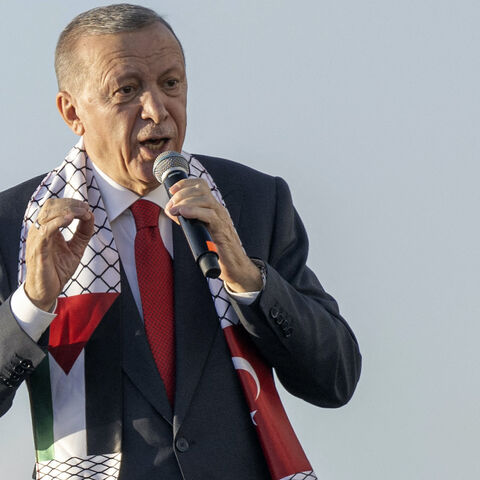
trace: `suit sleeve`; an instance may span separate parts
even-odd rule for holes
[[[0,254],[0,298],[2,302],[0,306],[0,416],[6,413],[11,406],[16,390],[25,379],[43,359],[45,355],[44,351],[24,332],[17,322],[11,310],[10,303],[11,295],[9,295],[9,284],[7,275],[3,260]]]
[[[336,301],[325,292],[315,275],[306,265],[308,249],[308,239],[303,225],[293,206],[288,186],[282,179],[276,178],[275,214],[268,251],[262,259],[266,263],[267,276],[265,288],[255,303],[250,306],[234,304],[241,322],[268,363],[275,368],[278,378],[289,392],[313,404],[325,407],[338,407],[345,404],[352,396],[359,378],[361,367],[361,357],[355,336],[340,314]]]

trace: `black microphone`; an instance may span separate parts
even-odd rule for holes
[[[182,229],[195,259],[205,277],[214,278],[218,277],[221,272],[218,260],[217,248],[210,235],[206,227],[201,221],[194,219],[187,219],[181,216],[178,216]],[[159,182],[165,186],[169,198],[172,196],[169,191],[172,186],[180,180],[188,178],[189,170],[189,165],[187,160],[178,153],[173,151],[167,151],[158,156],[154,162],[153,171],[154,175]]]

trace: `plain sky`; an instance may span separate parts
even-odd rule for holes
[[[189,88],[187,151],[227,157],[286,179],[310,236],[309,264],[327,290],[334,295],[359,340],[364,359],[363,373],[355,396],[347,406],[339,410],[318,409],[284,393],[285,406],[315,470],[321,480],[469,480],[480,477],[480,462],[478,454],[480,379],[479,371],[480,297],[478,292],[480,265],[479,189],[480,65],[480,3],[476,0],[322,0],[272,1],[168,0],[142,2],[165,16],[182,40],[186,54]],[[77,13],[108,2],[0,0],[1,87],[0,92],[0,154],[2,161],[1,190],[56,167],[76,140],[56,113],[53,51],[60,31]],[[33,468],[33,446],[27,396],[22,387],[10,412],[0,420],[0,466],[3,479],[29,479]]]

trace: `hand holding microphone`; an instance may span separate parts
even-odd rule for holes
[[[203,179],[195,178],[188,178],[189,164],[178,152],[163,152],[154,162],[153,172],[157,180],[164,185],[171,200],[165,209],[166,214],[182,227],[195,259],[205,276],[215,277],[219,276],[233,292],[252,292],[261,290],[263,285],[262,275],[257,267],[247,255],[241,244],[239,237],[228,212],[213,196],[208,185]]]
[[[205,277],[215,278],[219,276],[221,272],[218,260],[217,249],[206,227],[201,221],[194,219],[187,219],[179,214],[178,218],[195,260],[196,261]],[[189,170],[189,165],[186,159],[176,152],[168,151],[158,156],[154,163],[153,172],[158,181],[165,186],[169,198],[171,198],[170,188],[179,181],[188,178]]]

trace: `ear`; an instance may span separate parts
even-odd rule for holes
[[[69,92],[65,91],[59,91],[56,97],[56,104],[61,116],[69,127],[76,135],[81,136],[85,133],[85,129],[81,120],[77,114],[77,105],[75,99]]]

